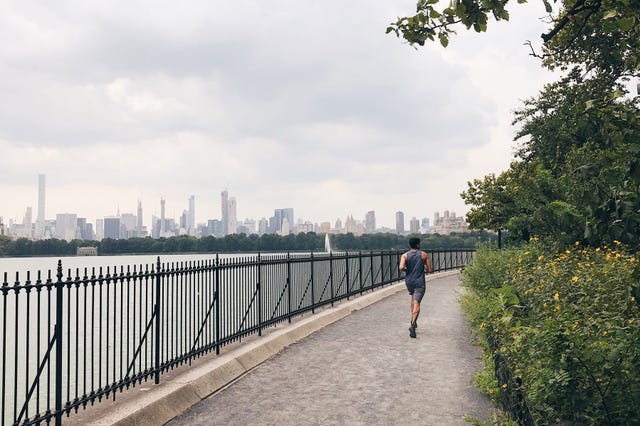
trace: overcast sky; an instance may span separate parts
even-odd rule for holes
[[[142,201],[147,227],[153,214],[160,216],[160,197],[166,198],[167,216],[178,218],[194,194],[197,222],[220,218],[220,192],[226,188],[237,200],[237,219],[271,217],[275,208],[294,207],[296,217],[314,222],[344,220],[348,214],[361,221],[368,210],[375,210],[379,226],[394,226],[395,211],[403,211],[406,219],[428,217],[447,209],[461,215],[468,211],[459,195],[467,181],[507,169],[513,150],[512,112],[521,100],[535,95],[551,77],[529,53],[525,40],[537,42],[546,26],[537,19],[544,14],[538,4],[513,5],[511,23],[491,25],[487,34],[468,33],[461,28],[446,50],[434,44],[417,50],[384,31],[390,22],[415,11],[415,0],[339,0],[111,1],[107,2],[4,0],[0,7],[0,217],[21,221],[28,205],[36,218],[38,173],[46,174],[46,219],[53,219],[57,213],[75,213],[90,220],[118,213],[136,213],[138,199]]]

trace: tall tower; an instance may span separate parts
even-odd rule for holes
[[[404,234],[404,214],[402,211],[398,211],[397,213],[396,211],[396,233],[402,235],[400,234]]]
[[[186,228],[189,235],[195,235],[195,228],[196,230],[195,221],[195,196],[191,195],[189,199],[189,209],[188,211]]]
[[[140,233],[143,227],[143,222],[142,215],[143,217],[142,205],[140,200],[138,200],[137,217],[137,231]]]
[[[413,234],[418,234],[420,230],[420,221],[415,217],[413,217],[410,221],[410,233]]]
[[[45,174],[38,174],[38,213],[36,221],[36,226],[34,238],[38,239],[44,239],[45,235]]]
[[[237,223],[236,200],[235,197],[231,197],[228,201],[227,216],[228,220],[227,229],[227,234],[233,234],[237,233],[238,226]]]
[[[32,237],[32,209],[31,207],[27,207],[23,220],[24,233],[24,237],[31,239]]]
[[[229,234],[229,206],[228,193],[226,189],[221,192],[221,215],[222,229],[223,235]]]
[[[375,232],[376,228],[376,222],[375,211],[368,211],[365,218],[365,231],[367,234],[371,234]]]
[[[165,199],[161,197],[161,208],[160,229],[160,237],[163,237],[166,231],[165,214]]]

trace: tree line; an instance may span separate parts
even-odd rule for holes
[[[62,256],[75,255],[79,247],[97,247],[99,255],[130,254],[190,253],[236,253],[261,252],[324,251],[325,235],[311,232],[284,236],[269,234],[259,235],[234,234],[219,238],[211,237],[197,238],[190,236],[183,236],[154,239],[150,238],[112,239],[108,238],[98,241],[48,239],[44,240],[31,240],[24,238],[13,240],[7,237],[0,237],[0,256],[9,257],[34,256]],[[404,249],[408,247],[408,237],[389,233],[356,235],[351,233],[330,235],[332,249],[336,251],[357,250],[369,251],[375,250]],[[483,230],[466,233],[455,233],[448,235],[433,234],[415,235],[421,238],[423,248],[430,249],[476,248],[477,243],[496,240],[495,234]]]

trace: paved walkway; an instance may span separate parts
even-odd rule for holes
[[[416,425],[465,425],[464,416],[469,415],[486,421],[492,409],[491,402],[471,385],[472,375],[481,369],[480,349],[471,344],[466,321],[457,301],[460,291],[458,274],[430,281],[420,316],[417,339],[410,339],[408,333],[409,298],[405,291],[401,291],[379,302],[355,312],[292,345],[168,423],[173,426],[184,425],[387,425],[391,424]]]

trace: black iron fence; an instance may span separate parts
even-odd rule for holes
[[[1,394],[2,424],[26,425],[55,422],[60,425],[62,418],[106,398],[115,398],[117,393],[153,378],[157,385],[162,374],[207,353],[220,353],[221,347],[251,334],[261,335],[264,328],[288,321],[293,317],[402,279],[398,268],[401,251],[386,252],[261,255],[178,263],[162,263],[160,258],[152,265],[84,268],[64,271],[60,260],[56,271],[27,272],[24,281],[17,272],[13,282],[4,272],[0,318],[2,322]],[[472,250],[429,251],[435,272],[460,268],[470,263],[476,253]]]

